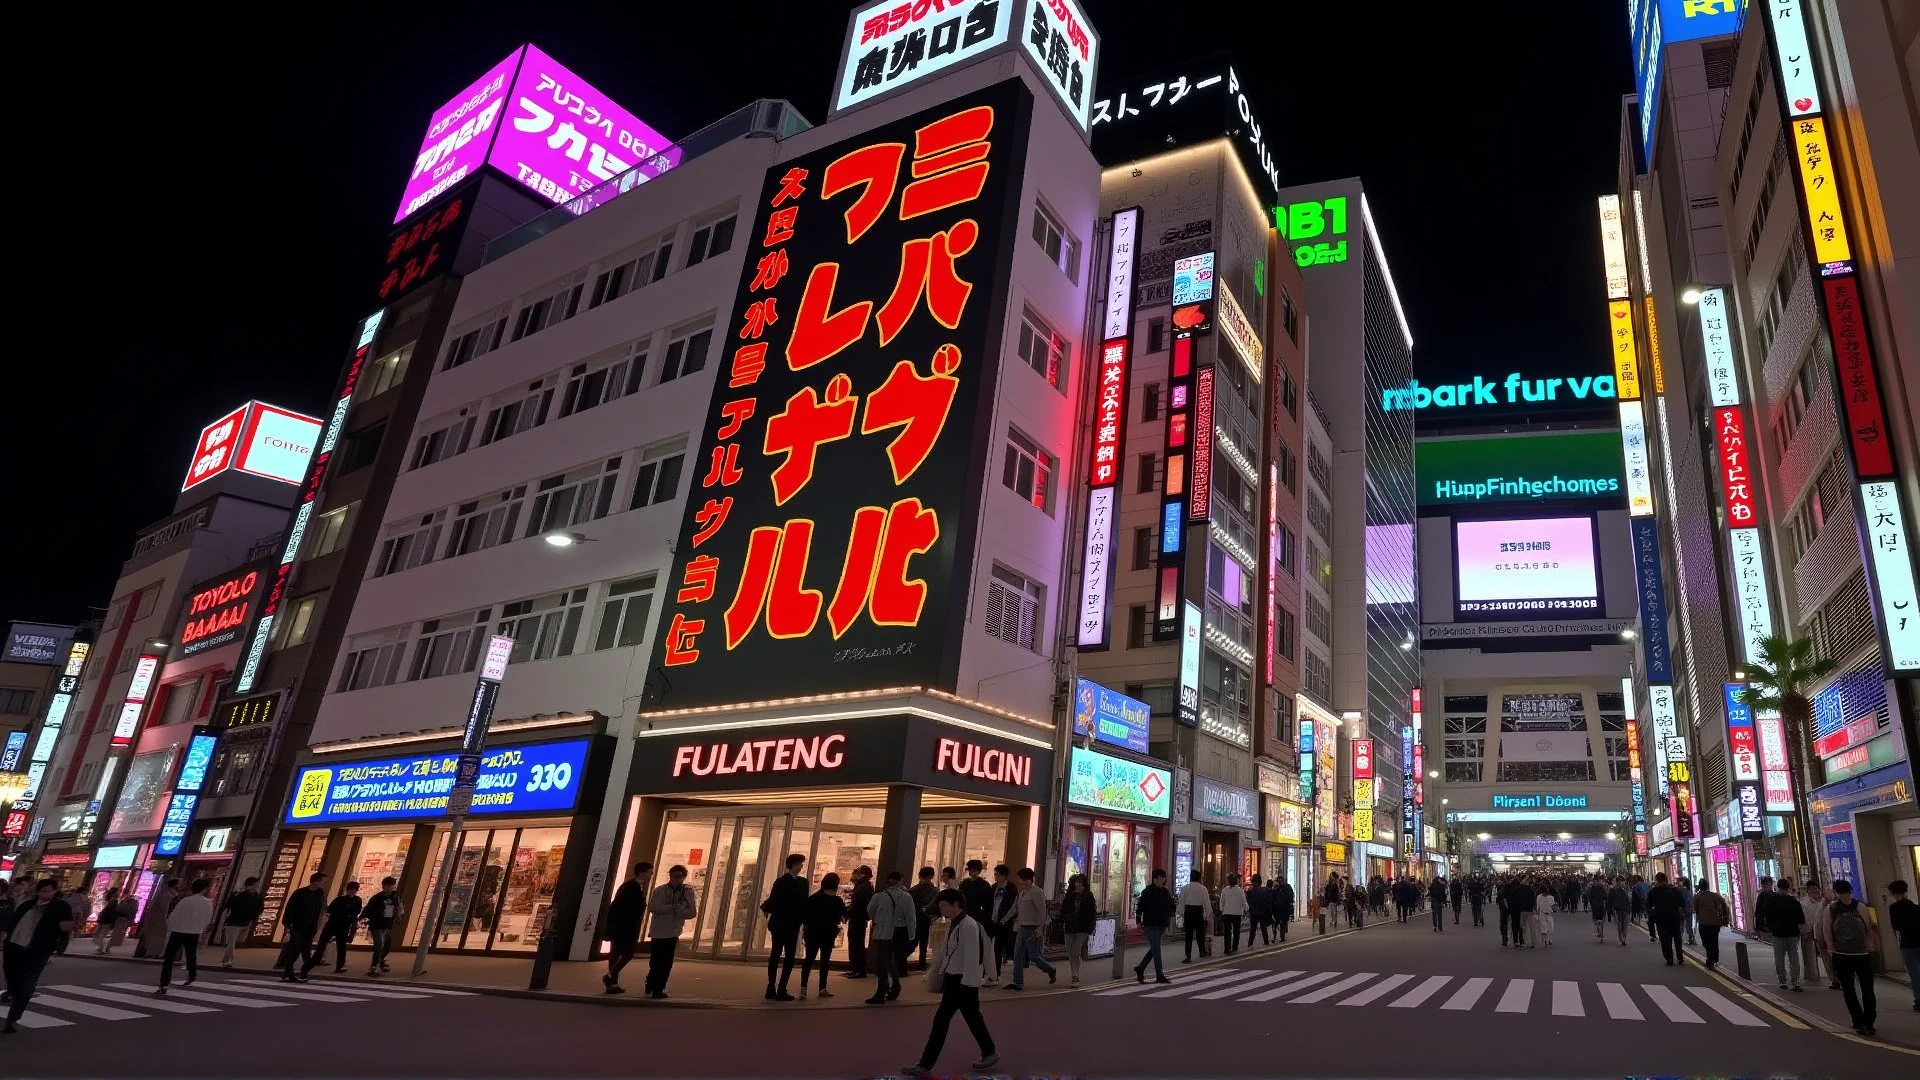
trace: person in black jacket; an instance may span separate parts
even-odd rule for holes
[[[1669,966],[1677,964],[1684,966],[1684,955],[1680,939],[1681,926],[1685,916],[1686,899],[1683,893],[1669,882],[1665,873],[1657,873],[1647,897],[1647,913],[1657,935],[1665,963]]]
[[[936,913],[936,898],[940,890],[935,884],[935,869],[930,866],[924,866],[919,870],[919,882],[908,890],[914,904],[917,915],[916,934],[919,967],[924,971],[928,966],[928,939],[932,920]]]
[[[800,931],[804,921],[808,889],[808,884],[802,873],[806,858],[795,852],[786,858],[786,872],[774,882],[761,908],[768,917],[768,925],[772,946],[768,962],[768,979],[764,997],[768,1000],[791,1001],[795,999],[787,990],[795,960]]]
[[[1144,983],[1146,967],[1150,961],[1155,971],[1155,983],[1171,983],[1164,972],[1162,953],[1163,938],[1174,917],[1176,907],[1175,898],[1166,885],[1167,873],[1164,869],[1156,869],[1153,873],[1150,885],[1142,891],[1137,902],[1137,916],[1147,938],[1147,952],[1135,969],[1137,982]]]
[[[1273,885],[1273,903],[1274,917],[1279,929],[1280,942],[1284,943],[1287,939],[1288,928],[1296,910],[1296,895],[1292,886],[1282,876]]]
[[[804,956],[801,962],[801,980],[798,997],[803,1000],[807,997],[809,980],[816,957],[819,964],[819,997],[826,998],[834,996],[828,988],[828,970],[841,925],[847,918],[848,904],[839,894],[840,878],[831,872],[823,876],[818,890],[807,897],[803,921]]]
[[[359,882],[350,880],[343,888],[343,892],[328,905],[324,927],[307,960],[302,974],[303,978],[322,962],[328,944],[333,942],[336,952],[335,974],[345,974],[347,948],[357,929],[357,925],[363,909],[363,902],[359,895]]]
[[[619,887],[610,903],[605,924],[605,937],[609,944],[608,971],[602,975],[603,986],[607,994],[617,994],[625,992],[619,981],[620,972],[634,959],[648,900],[648,883],[654,866],[650,861],[641,861],[634,866],[631,877]]]
[[[869,866],[856,866],[851,875],[852,889],[848,904],[848,971],[844,977],[852,979],[866,978],[869,973],[867,969],[867,929],[870,917],[869,905],[875,892],[872,881],[873,872]]]
[[[1,920],[0,937],[6,942],[0,953],[0,965],[9,993],[9,1008],[1,1033],[15,1033],[16,1023],[23,1015],[32,997],[39,978],[63,938],[71,934],[76,924],[70,905],[58,898],[56,883],[48,877],[37,882],[31,896],[11,909],[10,915]]]
[[[1451,905],[1453,914],[1453,925],[1459,925],[1464,889],[1464,885],[1456,875],[1449,884]]]
[[[259,890],[257,876],[245,879],[242,889],[227,896],[223,904],[222,931],[224,938],[224,950],[221,965],[224,969],[231,969],[236,947],[246,936],[263,911],[264,900]],[[110,922],[109,905],[102,907],[102,923]]]
[[[324,891],[327,874],[315,871],[307,886],[294,892],[289,896],[281,917],[285,940],[275,966],[282,972],[282,981],[307,981],[311,965],[311,944],[326,907]]]
[[[1097,907],[1090,891],[1086,874],[1074,874],[1069,878],[1068,889],[1061,902],[1060,916],[1066,941],[1071,985],[1078,985],[1080,981],[1080,968],[1090,937],[1094,930],[1097,916]]]
[[[994,890],[992,885],[982,877],[985,867],[983,860],[973,859],[966,864],[967,876],[959,882],[957,887],[966,901],[966,914],[991,934],[993,923],[992,913]]]

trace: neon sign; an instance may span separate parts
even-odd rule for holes
[[[1348,233],[1347,197],[1339,196],[1320,201],[1306,201],[1272,208],[1276,230],[1288,241],[1315,241],[1294,247],[1294,256],[1298,266],[1305,267],[1345,263],[1348,259],[1348,241],[1344,239],[1316,240],[1320,236],[1343,237]]]
[[[1135,257],[1141,210],[1135,207],[1118,211],[1114,218],[1104,316],[1106,339],[1100,348],[1094,388],[1095,411],[1089,469],[1090,496],[1082,559],[1080,616],[1076,636],[1077,647],[1089,651],[1104,649],[1108,643],[1108,612],[1118,483],[1120,479],[1129,386],[1128,379]]]

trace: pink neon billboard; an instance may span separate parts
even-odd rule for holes
[[[678,164],[678,150],[667,153],[667,140],[537,47],[528,44],[515,51],[435,113],[423,139],[394,220],[401,221],[488,163],[551,203],[562,203],[644,161],[651,177]]]

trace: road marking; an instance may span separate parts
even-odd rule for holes
[[[1479,977],[1467,979],[1462,987],[1455,992],[1442,1006],[1442,1011],[1470,1011],[1493,982],[1492,978]]]
[[[1498,1013],[1526,1013],[1529,1007],[1534,983],[1533,979],[1515,979],[1510,981],[1495,1009]]]
[[[1147,992],[1161,988],[1158,983],[1151,982],[1095,991],[1094,996],[1121,996]],[[1236,969],[1221,968],[1202,972],[1187,976],[1180,980],[1180,984],[1188,984],[1212,982],[1222,976],[1230,973]]]
[[[1321,1002],[1341,993],[1359,986],[1378,977],[1377,973],[1366,972],[1354,974],[1303,996],[1292,999],[1289,1003],[1293,1004]]]
[[[147,1014],[135,1012],[49,994],[35,993],[30,1001],[30,1007],[37,1009],[54,1009],[107,1020],[147,1019]]]
[[[1689,1007],[1665,985],[1657,984],[1642,984],[1643,991],[1666,1015],[1672,1021],[1682,1023],[1704,1023],[1703,1019]]]
[[[1557,980],[1552,983],[1552,1014],[1558,1016],[1580,1017],[1585,1015],[1578,984],[1577,982]]]
[[[1641,1021],[1645,1018],[1622,984],[1615,982],[1602,982],[1597,984],[1600,995],[1611,1019]]]
[[[1390,1003],[1389,1007],[1400,1008],[1410,1008],[1418,1006],[1440,990],[1453,977],[1444,975],[1436,975],[1430,977],[1413,990]]]
[[[214,1012],[219,1011],[204,1006],[175,1002],[168,999],[144,995],[124,994],[92,987],[72,985],[45,987],[45,990],[65,994],[96,998],[153,1009],[158,1011],[185,1014]]]
[[[1767,1027],[1766,1023],[1742,1009],[1712,989],[1701,987],[1687,987],[1688,991],[1720,1016],[1735,1025],[1749,1027]]]
[[[191,990],[183,989],[170,989],[170,997],[177,997],[223,1005],[233,1005],[245,1008],[265,1008],[290,1006],[292,1002],[280,1001],[271,1001],[203,991],[197,988]],[[151,992],[152,986],[145,984],[126,982],[114,982],[105,985],[121,989]]]
[[[1708,968],[1705,972],[1736,997],[1744,1000],[1787,1027],[1797,1030],[1809,1030],[1809,1025],[1798,1017],[1737,983],[1716,969]]]
[[[1302,974],[1300,970],[1290,970],[1271,974],[1222,990],[1216,990],[1196,995],[1192,1000],[1216,1000],[1237,995],[1255,988],[1284,980]]]
[[[48,1028],[66,1026],[72,1026],[72,1022],[54,1017],[38,1015],[30,1010],[21,1015],[16,1022],[19,1026],[29,1028]]]
[[[1144,994],[1142,998],[1165,998],[1183,996],[1200,989],[1213,989],[1218,988],[1230,982],[1237,982],[1262,974],[1261,969],[1249,969],[1247,970],[1233,970],[1226,973],[1221,977],[1202,983],[1196,981],[1184,982],[1171,987]]]
[[[315,984],[300,984],[274,985],[276,979],[243,980],[210,983],[211,986],[228,988],[237,992],[258,993],[273,996],[282,996],[304,1001],[328,1000],[337,1001],[356,1001],[372,999],[418,999],[425,996],[401,991],[365,990],[357,988],[322,986]]]
[[[1275,1000],[1286,995],[1311,987],[1334,977],[1340,973],[1328,971],[1306,976],[1264,992],[1239,999],[1250,1002],[1263,1002]]]
[[[472,992],[425,986],[400,981],[392,983],[369,983],[347,984],[403,990],[408,993],[450,996],[477,996]],[[344,980],[329,980],[329,982],[344,982]]]
[[[1338,1003],[1343,1006],[1359,1006],[1369,1004],[1414,978],[1411,974],[1397,974],[1389,977],[1360,993]]]

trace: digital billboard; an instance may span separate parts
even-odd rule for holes
[[[976,525],[988,464],[990,418],[1008,277],[1020,216],[1017,209],[1033,96],[1014,78],[773,166],[766,176],[728,334],[733,345],[706,416],[655,658],[649,706],[677,708],[891,686],[954,687]]]
[[[1416,440],[1415,467],[1420,507],[1588,499],[1604,499],[1624,504],[1622,459],[1618,434],[1610,431],[1579,431],[1528,435]]]
[[[172,659],[179,660],[240,640],[271,577],[269,563],[259,561],[193,586],[175,630]]]
[[[461,754],[441,753],[302,767],[294,778],[283,823],[292,826],[435,818],[444,816]],[[473,814],[567,812],[578,804],[590,740],[582,739],[495,748],[484,753],[470,809]]]
[[[1455,521],[1456,615],[1462,618],[1500,618],[1552,614],[1600,611],[1595,522],[1591,516]]]
[[[1639,103],[1642,164],[1650,168],[1663,75],[1665,45],[1739,32],[1744,0],[1628,0],[1628,10],[1630,43]]]
[[[1149,704],[1115,691],[1085,678],[1077,680],[1074,722],[1075,736],[1090,736],[1097,740],[1145,754],[1148,749],[1151,709]]]
[[[181,490],[186,491],[230,469],[286,483],[297,483],[303,478],[321,428],[321,420],[253,400],[203,428]]]

